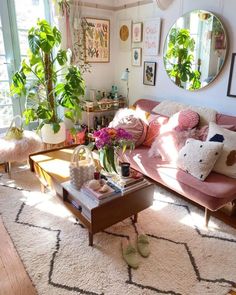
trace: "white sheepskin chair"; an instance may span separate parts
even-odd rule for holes
[[[3,137],[0,138],[0,162],[20,162],[26,160],[30,154],[34,153],[42,149],[42,142],[40,137],[36,134],[34,132],[25,130],[23,133],[23,138],[19,140],[7,140]]]

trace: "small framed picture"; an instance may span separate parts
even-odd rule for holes
[[[236,53],[233,53],[232,55],[231,62],[229,78],[228,83],[227,96],[232,97],[236,97],[236,60]]]
[[[156,76],[156,62],[144,62],[143,80],[143,84],[146,85],[155,86]]]
[[[141,66],[142,58],[142,48],[132,48],[132,66]]]
[[[142,42],[142,40],[143,26],[142,22],[137,22],[139,23],[133,23],[132,26],[132,42],[135,43]]]

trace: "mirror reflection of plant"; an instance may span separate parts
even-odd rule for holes
[[[26,97],[26,107],[24,113],[26,124],[39,119],[41,120],[38,129],[42,128],[44,124],[51,124],[55,134],[60,130],[60,124],[61,120],[58,114],[58,106],[62,106],[68,110],[64,113],[66,117],[73,120],[75,112],[80,114],[80,96],[85,94],[85,84],[78,67],[70,65],[70,58],[68,52],[62,49],[58,49],[61,43],[61,34],[56,27],[51,27],[46,20],[38,20],[37,25],[28,31],[28,38],[29,46],[28,59],[22,61],[20,70],[15,73],[12,78],[11,93],[17,95],[21,99]]]
[[[194,56],[193,54],[195,46],[195,42],[193,38],[192,38],[188,29],[180,29],[174,28],[170,31],[167,52],[164,58],[165,65],[167,70],[167,72],[170,77],[175,79],[174,81],[177,86],[184,88],[182,84],[187,82],[191,83],[189,89],[190,90],[198,89],[201,87],[201,83],[200,79],[201,73],[197,70],[192,70],[192,65],[194,60]]]

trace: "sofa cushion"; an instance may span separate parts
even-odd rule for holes
[[[211,171],[220,155],[223,147],[223,143],[213,142],[203,142],[198,140],[192,139],[188,139],[185,145],[179,152],[177,164],[181,169],[202,181],[204,181]]]
[[[223,142],[224,145],[223,150],[213,169],[215,171],[222,174],[226,175],[230,177],[236,178],[236,132],[231,131],[223,128],[214,123],[210,123],[209,126],[209,130],[207,138],[207,141],[214,141]]]
[[[131,166],[145,175],[177,192],[186,197],[211,210],[216,210],[236,198],[236,180],[227,176],[213,172],[211,172],[205,181],[200,183],[198,179],[180,169],[176,168],[173,164],[163,161],[159,158],[155,158],[155,161],[149,158],[147,153],[148,147],[141,146],[130,152],[126,152],[125,155],[121,155],[123,161],[130,162]]]
[[[136,147],[142,144],[145,139],[148,125],[147,124],[146,113],[143,111],[139,110],[135,110],[124,108],[126,109],[120,109],[116,114],[112,121],[110,122],[109,127],[114,128],[122,128],[124,129],[128,132],[132,134],[132,137]]]
[[[177,161],[179,150],[184,146],[187,139],[190,138],[198,138],[198,134],[196,130],[197,129],[192,129],[188,130],[182,131],[181,132],[174,130],[166,131],[159,134],[153,143],[148,153],[149,157],[161,157],[163,161],[173,162],[174,163]]]
[[[185,109],[174,115],[175,116],[177,117],[178,124],[176,128],[177,131],[181,131],[185,130],[192,129],[198,125],[200,120],[200,117],[198,113],[194,111],[189,109]]]
[[[199,140],[205,141],[207,137],[209,129],[209,125],[204,125],[206,126],[201,127],[198,132],[199,132]],[[236,125],[231,124],[233,125],[228,124],[230,125],[217,125],[220,126],[222,128],[224,128],[228,130],[235,131],[236,131]]]
[[[182,131],[192,129],[198,125],[200,119],[199,114],[189,109],[186,109],[176,113],[170,117],[166,127],[168,128],[163,128],[161,129],[171,130],[175,129],[177,131]]]
[[[146,146],[151,147],[152,144],[158,135],[159,135],[161,127],[164,124],[168,122],[168,117],[167,117],[160,115],[150,115],[149,120],[149,124],[145,140],[144,139],[143,145]]]
[[[200,126],[204,126],[210,122],[216,122],[216,116],[217,112],[215,110],[205,107],[203,107],[188,105],[174,101],[172,101],[164,100],[151,111],[159,114],[164,115],[169,117],[178,112],[187,108],[192,110],[196,112],[200,115]]]
[[[187,106],[184,104],[174,101],[165,100],[161,102],[158,105],[153,108],[152,112],[163,115],[169,117],[170,117],[176,113],[186,108]]]

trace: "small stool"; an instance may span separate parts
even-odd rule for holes
[[[9,174],[10,177],[11,166],[11,162],[19,162],[27,160],[30,154],[34,153],[42,149],[42,142],[40,137],[35,133],[31,131],[24,130],[22,139],[16,140],[17,139],[8,140],[3,137],[0,138],[0,162],[3,162],[5,165],[5,172]]]

